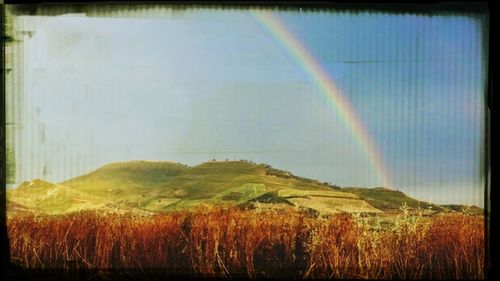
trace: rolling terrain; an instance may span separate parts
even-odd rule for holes
[[[52,183],[38,179],[23,183],[19,187],[7,191],[7,205],[8,213],[33,212],[45,214],[64,214],[89,210],[116,213],[130,212],[140,214],[152,214],[186,209],[197,206],[225,204],[245,208],[277,209],[290,208],[300,209],[323,215],[345,212],[352,213],[397,213],[404,202],[410,209],[428,208],[435,212],[453,212],[472,209],[479,214],[481,209],[475,207],[467,209],[458,205],[434,205],[411,198],[401,192],[385,188],[344,188],[310,179],[296,176],[288,172],[276,169],[266,164],[257,164],[247,161],[214,161],[191,166],[170,162],[129,161],[109,164],[87,174],[59,183]]]
[[[360,198],[364,200],[372,205],[377,208],[385,212],[398,212],[401,207],[403,203],[411,209],[415,209],[420,208],[425,209],[429,208],[433,211],[451,211],[445,207],[439,205],[433,204],[415,199],[408,196],[400,191],[381,187],[371,188],[372,189],[364,188],[358,188],[350,187],[348,188],[343,188],[344,191],[347,191],[357,195]]]
[[[131,161],[110,164],[84,175],[59,183],[52,183],[38,179],[22,183],[19,187],[7,191],[7,217],[11,262],[17,266],[28,269],[51,268],[92,272],[96,269],[125,270],[128,279],[136,269],[143,273],[155,268],[159,278],[174,277],[228,277],[297,279],[301,278],[368,279],[470,279],[484,279],[484,217],[463,214],[481,214],[481,208],[456,205],[439,206],[416,200],[399,191],[385,188],[344,188],[295,175],[266,165],[242,161],[214,161],[192,166],[168,162]],[[107,279],[118,276],[111,272]]]

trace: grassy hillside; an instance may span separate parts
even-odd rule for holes
[[[92,195],[92,194],[80,191],[70,187],[51,183],[38,179],[30,182],[26,182],[14,190],[9,190],[7,193],[7,199],[11,202],[12,206],[17,206],[18,209],[26,209],[28,208],[34,211],[39,211],[51,214],[70,212],[73,210],[86,209],[101,209],[106,207],[107,201],[101,197]]]
[[[412,209],[420,207],[421,208],[426,208],[431,207],[431,210],[436,211],[444,211],[447,209],[438,205],[432,204],[422,201],[417,200],[408,196],[400,191],[380,187],[374,188],[357,188],[352,187],[348,188],[344,188],[341,190],[355,194],[365,201],[369,203],[376,208],[386,212],[397,211],[405,204]]]
[[[41,180],[22,183],[18,188],[7,191],[7,197],[11,211],[33,211],[51,214],[68,213],[83,210],[97,210],[111,212],[133,211],[145,214],[178,210],[206,205],[223,204],[262,208],[289,207],[303,209],[319,214],[331,214],[341,212],[357,212],[366,213],[397,212],[404,202],[411,208],[427,208],[429,204],[412,198],[399,191],[382,188],[367,189],[363,188],[342,188],[315,180],[296,176],[286,171],[279,170],[265,164],[257,164],[247,161],[214,161],[192,166],[171,162],[130,161],[109,164],[87,174],[56,184]],[[436,211],[448,210],[445,206],[431,205],[432,209]]]
[[[192,167],[176,163],[165,162],[130,161],[126,162],[110,164],[90,173],[61,183],[83,192],[93,194],[114,202],[119,202],[127,206],[155,212],[182,209],[205,203],[220,203],[239,204],[253,199],[271,191],[286,188],[290,188],[294,190],[333,190],[332,186],[313,180],[300,178],[283,171],[278,170],[264,164],[256,164],[245,161],[216,161],[203,163]]]
[[[484,209],[480,208],[476,206],[469,206],[454,204],[449,204],[445,205],[440,205],[443,207],[448,209],[453,212],[459,212],[467,214],[480,215],[484,215]]]
[[[183,209],[205,204],[222,204],[239,205],[249,202],[256,202],[275,205],[274,201],[261,201],[268,195],[280,197],[279,201],[289,206],[317,209],[319,213],[334,213],[346,209],[346,205],[353,211],[379,211],[351,194],[340,191],[338,187],[317,181],[296,176],[288,172],[276,169],[264,164],[257,164],[246,161],[213,161],[190,167],[182,164],[170,162],[131,161],[109,164],[87,174],[56,184],[40,180],[23,183],[20,187],[8,192],[8,198],[14,204],[21,206],[41,212],[54,214],[93,209],[132,209],[147,212],[160,212]],[[319,205],[312,202],[318,198],[325,202]],[[279,189],[283,193],[276,193]]]

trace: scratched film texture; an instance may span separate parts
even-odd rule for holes
[[[222,8],[214,6],[180,6],[69,5],[53,7],[40,6],[30,14],[20,11],[14,6],[8,7],[7,30],[16,41],[6,47],[8,184],[12,187],[36,178],[59,182],[91,171],[111,162],[131,160],[165,160],[194,165],[213,159],[246,159],[288,170],[298,175],[345,186],[373,187],[388,184],[379,179],[380,164],[386,169],[391,186],[419,199],[440,203],[463,203],[483,206],[485,173],[485,89],[488,55],[484,17],[474,13],[440,14],[403,14],[337,11],[330,9],[284,9]],[[349,101],[350,107],[340,105],[332,90],[325,89],[321,77],[330,81],[338,90],[338,96]],[[363,150],[363,143],[371,146],[380,156],[377,161],[368,161],[374,156]],[[357,124],[351,118],[352,113],[360,117]],[[268,19],[258,15],[265,12]],[[353,124],[363,128],[356,131]]]

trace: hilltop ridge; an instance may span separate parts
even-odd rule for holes
[[[341,212],[369,213],[397,212],[404,201],[409,208],[429,207],[434,211],[453,211],[445,207],[428,203],[411,198],[400,191],[378,186],[372,189],[351,187],[345,188],[312,179],[296,176],[287,171],[277,169],[265,164],[260,164],[242,160],[211,161],[192,166],[168,161],[140,161],[133,161],[110,163],[88,173],[56,184],[40,179],[22,183],[19,187],[7,192],[7,198],[12,210],[30,210],[42,213],[57,214],[86,210],[99,210],[120,212],[127,210],[142,213],[155,213],[189,209],[196,206],[207,204],[227,204],[250,208],[257,206],[262,208],[290,207],[308,210],[318,214],[329,214]]]

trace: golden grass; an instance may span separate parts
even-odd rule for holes
[[[214,207],[200,209],[190,212],[178,212],[144,217],[129,215],[85,213],[56,217],[21,215],[9,218],[8,224],[12,261],[27,268],[161,268],[168,274],[186,274],[192,276],[329,278],[407,278],[414,279],[425,278],[484,279],[484,230],[482,217],[453,214],[439,215],[431,218],[404,212],[393,220],[392,225],[381,227],[378,219],[344,214],[338,214],[327,217],[315,218],[293,210],[271,211],[246,211],[234,208]]]

